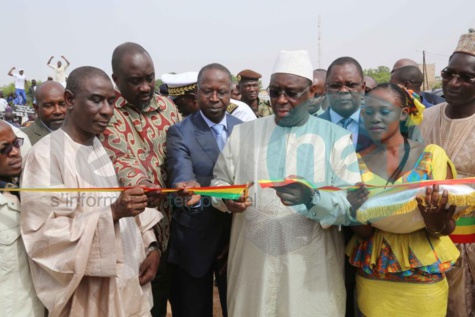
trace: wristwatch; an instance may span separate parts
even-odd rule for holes
[[[156,243],[152,243],[152,245],[151,243],[147,249],[146,255],[147,253],[147,255],[154,250],[157,250],[159,253],[160,255],[160,251],[157,244]]]

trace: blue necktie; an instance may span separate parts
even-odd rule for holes
[[[342,118],[338,123],[339,125],[345,129],[347,129],[347,127],[351,124],[352,120],[352,118],[348,117],[350,118]]]
[[[220,124],[216,124],[210,128],[213,130],[217,143],[218,146],[221,152],[225,144],[225,136],[223,135],[224,125]]]

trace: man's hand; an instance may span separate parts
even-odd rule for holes
[[[315,194],[315,190],[301,183],[297,182],[285,186],[275,187],[274,188],[278,197],[280,198],[282,203],[286,206],[290,206],[302,204],[309,204],[312,200],[313,195]]]
[[[147,207],[153,208],[158,207],[162,199],[163,200],[166,196],[166,194],[162,193],[158,190],[151,190],[153,191],[149,191],[145,192],[146,196],[147,196],[148,202]],[[160,186],[154,184],[147,180],[146,180],[139,182],[139,185],[148,188],[156,189],[160,189]]]
[[[180,182],[176,184],[175,188],[181,189],[181,190],[177,192],[177,195],[182,197],[184,198],[186,202],[186,206],[192,206],[196,204],[200,201],[201,197],[201,195],[195,195],[192,189],[193,188],[200,188],[201,186],[197,181],[193,180],[185,182]]]
[[[252,203],[250,199],[247,195],[242,195],[242,196],[237,199],[238,200],[222,199],[225,204],[228,210],[233,213],[240,213],[244,212],[247,208],[248,207],[252,205]]]
[[[440,196],[439,190],[439,186],[438,184],[426,188],[426,195],[423,204],[422,198],[416,196],[416,199],[420,213],[424,220],[427,230],[434,235],[447,235],[451,233],[455,230],[455,221],[453,220],[453,216],[456,210],[456,205],[450,205],[447,209],[446,207],[448,200],[448,192],[446,189]]]
[[[354,185],[359,187],[356,189],[348,190],[347,193],[347,199],[350,204],[355,211],[359,209],[369,197],[369,192],[366,186],[363,182],[359,182]]]
[[[144,211],[145,207],[147,207],[147,196],[146,196],[143,188],[136,187],[122,191],[118,199],[111,205],[113,219],[116,223],[120,218],[127,217],[133,217],[139,214]]]
[[[139,271],[139,281],[140,285],[144,285],[150,282],[154,279],[158,269],[160,262],[160,255],[158,251],[156,250],[152,250],[147,256],[140,266]]]

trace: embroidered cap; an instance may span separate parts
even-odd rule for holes
[[[462,53],[470,55],[475,56],[475,33],[470,33],[466,34],[462,34],[460,38],[457,46],[454,52],[455,53]]]
[[[304,50],[300,50],[298,51],[281,51],[278,57],[273,70],[273,74],[278,73],[284,73],[291,74],[303,77],[313,81],[313,68],[308,52]]]

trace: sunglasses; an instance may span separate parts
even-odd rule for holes
[[[362,83],[347,82],[345,83],[336,83],[328,84],[326,85],[328,90],[333,91],[339,91],[343,89],[345,86],[348,91],[354,91],[361,87]]]
[[[13,142],[9,143],[3,143],[4,147],[0,149],[0,155],[9,155],[13,149],[13,147],[20,149],[24,142],[24,139],[22,138],[16,138]]]
[[[459,81],[469,84],[473,84],[475,81],[475,76],[473,75],[461,74],[457,74],[451,71],[446,68],[444,68],[441,72],[441,77],[445,80],[451,81],[455,76],[456,79],[457,77]]]
[[[297,99],[301,97],[310,87],[311,86],[307,86],[305,89],[299,92],[297,92],[290,90],[285,89],[279,90],[270,88],[267,88],[267,91],[271,99],[272,98],[279,98],[280,95],[283,95],[290,99],[296,100]]]

